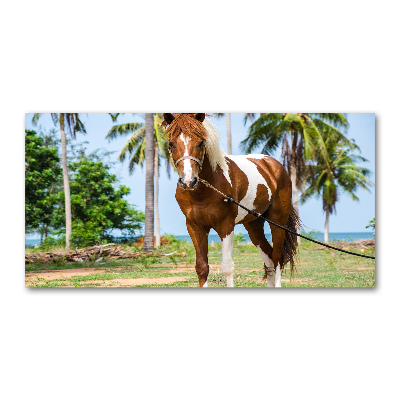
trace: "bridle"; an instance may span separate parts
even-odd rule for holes
[[[201,171],[203,164],[204,159],[205,155],[205,151],[204,150],[203,159],[203,160],[201,160],[195,157],[191,156],[184,156],[180,158],[176,161],[174,163],[175,168],[177,168],[178,163],[183,160],[188,159],[192,160],[198,163],[200,167],[199,170]],[[173,159],[171,148],[168,149],[170,150],[168,150],[171,157]]]
[[[197,162],[200,166],[200,170],[202,168],[203,162],[199,159],[192,156],[184,156],[180,158],[174,163],[175,167],[177,167],[178,163],[183,160],[188,159],[190,159]]]

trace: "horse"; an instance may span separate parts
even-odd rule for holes
[[[221,238],[222,250],[221,272],[226,276],[227,287],[234,287],[234,275],[235,269],[233,260],[234,228],[236,224],[243,224],[252,242],[259,250],[264,266],[265,273],[263,279],[267,281],[267,287],[281,287],[281,272],[285,264],[290,262],[291,277],[294,272],[294,260],[297,250],[296,236],[270,223],[273,247],[264,236],[264,220],[247,212],[233,203],[224,201],[224,196],[202,182],[203,180],[225,195],[234,199],[249,209],[254,210],[270,220],[293,231],[300,227],[300,221],[292,202],[292,183],[289,175],[281,163],[272,157],[261,154],[239,155],[227,155],[220,146],[218,132],[206,117],[206,113],[164,113],[163,125],[169,141],[169,152],[179,175],[175,197],[179,206],[186,218],[186,225],[196,251],[196,262],[195,267],[198,277],[200,287],[208,287],[209,266],[208,261],[208,235],[212,227]]]

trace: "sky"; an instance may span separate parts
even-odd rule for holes
[[[365,227],[371,219],[375,217],[375,113],[348,113],[349,128],[348,137],[353,138],[361,150],[361,155],[369,160],[362,164],[371,170],[370,180],[374,183],[369,192],[360,189],[356,192],[359,202],[354,201],[346,194],[341,193],[336,208],[336,213],[330,216],[330,232],[367,232],[373,230]],[[185,219],[175,199],[175,193],[178,176],[171,168],[171,180],[167,176],[164,161],[160,169],[160,202],[159,206],[160,216],[161,234],[187,235]],[[85,146],[89,153],[100,148],[115,152],[108,160],[116,161],[120,150],[128,137],[122,137],[109,142],[105,137],[108,131],[114,125],[108,113],[89,113],[80,115],[86,127],[87,135],[77,134],[77,142],[88,142]],[[119,183],[127,186],[132,190],[127,200],[143,211],[145,207],[145,170],[137,167],[133,174],[129,176],[127,160],[123,163],[117,162],[112,166],[112,171],[119,179]],[[300,217],[307,230],[311,230],[323,232],[325,220],[321,199],[310,199],[304,204],[300,205]],[[243,154],[240,150],[240,143],[247,135],[249,123],[244,127],[244,113],[232,113],[231,118],[232,142],[233,154]],[[226,118],[211,118],[212,122],[217,128],[220,134],[220,145],[226,151],[227,147],[226,132]],[[144,122],[143,114],[122,114],[118,120],[118,124],[132,121]],[[54,129],[54,125],[49,114],[42,114],[39,124],[44,130]],[[33,114],[26,114],[25,123],[26,129],[39,130],[32,123]],[[247,233],[242,225],[235,226],[235,232]],[[280,150],[272,155],[281,162]],[[268,224],[265,224],[265,231],[270,232]],[[212,230],[210,234],[216,233]]]

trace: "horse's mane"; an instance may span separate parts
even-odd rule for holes
[[[202,124],[202,122],[205,118],[205,114],[202,114],[201,122],[199,119],[196,119],[196,114],[190,113],[181,113],[179,114],[172,114],[174,119],[171,122],[167,120],[164,113],[164,121],[162,125],[165,127],[169,125],[167,129],[165,130],[165,134],[169,136],[169,140],[174,140],[182,133],[187,136],[193,139],[201,139],[206,137],[207,133],[205,129]]]
[[[213,170],[215,171],[218,164],[224,173],[228,174],[228,166],[225,158],[227,155],[219,145],[219,134],[217,130],[213,124],[206,119],[203,121],[203,125],[207,133],[206,142],[205,141],[206,148],[206,152]]]
[[[205,139],[206,152],[213,170],[214,172],[219,164],[219,166],[225,174],[228,174],[228,166],[225,158],[226,154],[219,145],[219,135],[217,130],[214,125],[205,118],[206,114],[202,114],[204,118],[199,118],[203,121],[201,121],[195,117],[200,114],[188,113],[183,113],[179,114],[173,114],[174,119],[171,122],[164,119],[163,126],[169,125],[164,134],[168,135],[169,140],[174,140],[182,133],[186,136],[188,136],[193,139]]]

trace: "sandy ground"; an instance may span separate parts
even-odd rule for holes
[[[25,274],[25,278],[26,282],[31,282],[39,279],[52,280],[64,279],[68,279],[74,276],[84,276],[97,273],[104,273],[104,269],[82,268],[78,269],[69,269],[54,271],[48,271],[28,272]]]
[[[79,276],[85,276],[98,273],[111,272],[119,272],[127,267],[123,267],[98,269],[88,268],[79,268],[50,271],[44,271],[26,272],[25,277],[25,286],[27,287],[33,284],[39,286],[48,282],[60,280],[65,280],[67,287],[75,287],[68,279]],[[81,281],[82,284],[94,284],[101,287],[130,287],[143,285],[156,284],[161,285],[181,281],[186,281],[191,278],[188,276],[174,276],[172,277],[146,278],[119,278],[107,280],[99,280]],[[179,265],[163,264],[156,264],[151,266],[153,268],[167,267],[171,269],[162,271],[169,274],[192,273],[196,276],[195,270],[193,265],[177,264]],[[350,272],[358,272],[371,270],[375,267],[353,267],[344,268]],[[217,274],[221,272],[219,264],[210,264],[210,273]],[[240,278],[240,273],[255,271],[255,269],[242,268],[240,271],[237,271],[237,277]],[[296,283],[307,284],[311,279],[302,279],[296,278]],[[282,278],[282,282],[290,283],[290,278]],[[262,275],[263,268],[256,269]],[[263,282],[261,276],[258,281]]]
[[[38,284],[56,280],[62,280],[77,276],[85,276],[97,273],[104,273],[108,269],[102,269],[82,268],[80,269],[69,269],[54,271],[47,271],[27,272],[25,275],[25,286],[27,287],[33,283],[37,283]],[[100,286],[137,286],[151,284],[166,284],[181,281],[185,281],[189,279],[189,277],[163,277],[161,278],[135,278],[104,280],[99,280],[83,281],[86,283],[100,284]],[[173,270],[173,272],[192,271],[194,267],[180,267]],[[120,270],[123,268],[117,268]],[[74,287],[72,286],[67,286],[68,287]]]

